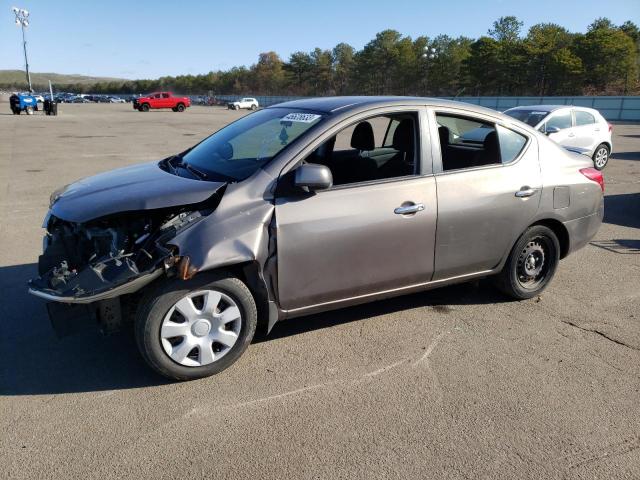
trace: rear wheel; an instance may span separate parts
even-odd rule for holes
[[[183,112],[185,110],[185,106],[182,104],[178,104],[176,108],[176,111],[179,112]]]
[[[515,244],[501,272],[496,278],[496,286],[504,293],[516,299],[524,299],[531,298],[541,293],[554,276],[559,261],[560,251],[559,242],[554,232],[546,226],[536,225],[527,229]]]
[[[188,281],[174,280],[149,293],[141,302],[137,312],[135,329],[137,344],[144,359],[155,371],[168,378],[176,380],[189,380],[217,374],[234,363],[246,349],[254,336],[257,322],[257,313],[254,299],[245,284],[235,277],[221,273],[211,274],[202,274]]]
[[[33,115],[34,111],[33,107],[29,106],[27,108],[26,106],[26,111],[27,115]]]
[[[598,170],[602,170],[607,164],[609,159],[610,151],[609,147],[605,144],[600,144],[596,149],[593,156],[594,167]]]
[[[145,103],[140,106],[140,111],[144,112],[148,112],[150,108],[148,104]]]
[[[251,110],[256,110],[257,108],[258,107],[254,104],[252,105],[251,106]]]

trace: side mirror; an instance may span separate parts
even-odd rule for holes
[[[331,188],[333,184],[332,174],[329,168],[325,165],[313,164],[301,164],[295,171],[294,185],[297,187],[307,189],[308,191],[325,190]]]
[[[544,132],[547,136],[551,134],[557,133],[561,130],[557,127],[553,126],[549,127],[546,127],[545,132]]]

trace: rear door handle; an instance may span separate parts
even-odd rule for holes
[[[401,206],[394,209],[394,213],[400,215],[402,215],[413,214],[424,210],[425,208],[424,204],[411,204],[409,205]]]
[[[537,189],[528,187],[529,186],[522,186],[520,190],[515,193],[515,196],[520,198],[524,198],[533,196],[537,191]]]

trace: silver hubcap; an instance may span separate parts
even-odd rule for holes
[[[184,366],[195,367],[211,364],[226,355],[238,340],[242,323],[241,313],[235,301],[227,295],[219,291],[213,290],[202,290],[190,293],[175,303],[165,316],[163,320],[160,335],[162,345],[165,352],[172,360]]]
[[[603,147],[604,148],[600,148],[596,153],[595,160],[596,167],[597,166],[601,168],[607,163],[608,155],[607,149]]]

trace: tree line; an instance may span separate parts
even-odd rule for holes
[[[555,23],[539,23],[523,33],[523,23],[512,15],[497,19],[486,34],[476,39],[440,35],[433,38],[422,36],[413,39],[394,30],[386,30],[379,33],[359,51],[344,42],[329,50],[317,48],[310,52],[296,51],[285,61],[274,51],[260,53],[257,63],[249,67],[239,67],[197,75],[166,76],[155,80],[139,80],[97,83],[92,85],[56,85],[58,91],[104,93],[141,93],[167,89],[186,94],[215,94],[294,95],[309,96],[358,94],[372,95],[493,96],[525,95],[542,96],[565,95],[631,95],[639,93],[640,47],[640,30],[631,20],[615,26],[608,18],[597,18],[584,33],[573,33]]]

